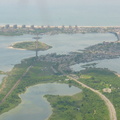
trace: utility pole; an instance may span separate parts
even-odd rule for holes
[[[38,35],[35,37],[32,38],[36,40],[35,43],[35,48],[36,54],[36,58],[38,58],[38,40],[42,38],[40,37],[38,37]]]

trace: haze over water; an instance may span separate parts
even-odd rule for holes
[[[0,16],[1,14],[0,24],[23,24],[32,25],[30,24],[39,25],[70,25],[89,26],[120,26],[120,14],[119,16],[120,10],[120,1],[118,0],[3,0],[5,1],[0,1]]]

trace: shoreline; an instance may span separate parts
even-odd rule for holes
[[[22,94],[27,94],[27,92],[29,92],[30,89],[34,89],[32,87],[35,87],[35,86],[37,87],[37,86],[41,86],[42,84],[43,86],[47,84],[55,84],[56,85],[57,84],[57,85],[62,85],[63,84],[67,85],[68,86],[68,84],[65,83],[60,83],[58,82],[58,83],[57,82],[53,82],[53,83],[40,83],[40,84],[32,85],[32,86],[27,87],[27,89],[25,90],[26,91],[17,95],[19,96],[20,99],[20,103],[16,105],[18,105],[8,111],[1,114],[0,115],[5,114],[6,115],[8,113],[9,114],[9,112],[11,112],[11,110],[13,110],[16,109],[16,107],[19,107],[19,105],[21,106],[22,104],[21,103],[24,103],[25,101],[24,99],[22,99],[22,96],[21,96]],[[48,120],[52,114],[53,112],[52,110],[53,108],[51,106],[50,102],[47,100],[47,98],[44,96],[48,94],[40,94],[42,100],[44,100],[44,102],[47,102],[50,105],[49,107],[51,111],[47,118],[47,116],[45,120]],[[67,96],[72,96],[79,93],[79,92],[77,92],[70,95],[69,95],[66,94]],[[79,87],[76,88],[81,89]],[[60,96],[64,96],[60,94]],[[73,85],[75,88],[76,86]],[[54,92],[53,92],[54,95]],[[81,91],[80,91],[81,92]],[[69,93],[68,93],[69,94]],[[10,114],[11,114],[11,113]]]
[[[114,74],[117,75],[119,78],[120,76],[120,74],[116,73]]]
[[[99,28],[97,27],[102,28],[114,27],[118,27],[119,29],[120,26],[118,25],[117,25],[107,26],[109,25],[105,26],[101,25],[101,26],[96,25],[92,26],[88,25],[90,26],[86,26],[82,25],[83,26],[77,25],[56,25],[58,26],[51,25],[47,26],[49,25],[27,25],[26,23],[25,27],[27,28],[31,28],[31,26],[34,26],[34,28],[48,28],[48,27],[52,28],[59,27],[57,28],[62,28],[64,26],[66,28],[73,27],[77,27],[75,26],[80,27],[93,28]],[[9,25],[10,28],[14,27],[14,25],[17,25],[18,28],[22,28],[23,25],[21,24],[0,24],[0,27],[6,27],[6,25]]]
[[[26,49],[14,48],[11,46],[7,48],[13,49],[20,50],[28,50]],[[30,85],[29,87],[31,87]],[[37,85],[37,84],[36,83],[36,85]],[[34,85],[33,84],[33,86],[34,86]]]
[[[7,47],[9,49],[21,50],[27,50],[27,49],[15,48],[11,46]]]
[[[13,47],[15,44],[24,42],[25,41],[21,41],[19,42],[15,42],[6,48],[10,49],[21,50],[27,50],[27,49],[15,48]]]
[[[26,48],[26,49],[23,48],[16,48],[12,46],[16,45],[16,44],[20,44],[20,43],[26,43],[26,42],[30,42],[30,43],[33,42],[34,43],[34,41],[21,41],[21,42],[16,42],[11,45],[7,47],[8,49],[16,49],[16,50],[28,50],[28,51],[36,51],[36,49],[28,49]],[[39,42],[43,48],[38,48],[38,51],[44,51],[49,49],[53,47],[42,42]],[[44,45],[46,45],[44,46]],[[47,46],[45,47],[45,46]],[[42,45],[43,45],[43,46]]]

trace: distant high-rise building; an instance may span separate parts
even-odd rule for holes
[[[43,29],[44,27],[42,24],[41,28]]]
[[[49,24],[47,27],[48,28],[50,28]]]
[[[65,29],[65,26],[63,24],[62,29]]]
[[[56,26],[53,28],[58,29],[58,26]]]
[[[5,26],[6,30],[7,29],[11,26],[8,24],[6,25]]]
[[[17,27],[16,23],[14,26],[13,24],[13,28],[16,29]]]
[[[32,26],[29,28],[34,29],[34,25],[30,25]]]
[[[26,25],[22,25],[22,28],[26,28]]]
[[[75,29],[78,30],[78,26],[76,25],[75,24]]]
[[[73,26],[69,25],[69,29],[72,29],[72,27]]]

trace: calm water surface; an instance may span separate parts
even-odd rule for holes
[[[65,34],[61,34],[59,35],[55,35],[51,36],[47,35],[42,36],[42,39],[40,41],[52,46],[53,48],[46,51],[43,51],[39,52],[39,55],[43,55],[45,54],[57,52],[55,53],[59,54],[64,54],[68,53],[72,51],[76,51],[80,49],[84,49],[84,48],[89,46],[95,44],[105,41],[115,41],[116,39],[116,37],[112,34],[77,34],[69,35]],[[35,56],[35,52],[31,51],[21,50],[9,49],[8,47],[12,44],[16,42],[25,41],[33,41],[33,36],[31,35],[24,35],[22,36],[14,36],[12,37],[0,36],[0,53],[1,51],[0,60],[0,70],[6,71],[11,70],[11,69],[15,64],[20,63],[21,60],[27,58]]]
[[[117,59],[112,59],[100,60],[87,63],[76,64],[76,65],[71,66],[71,69],[75,71],[78,71],[86,69],[84,68],[83,65],[96,63],[95,67],[100,68],[107,68],[112,71],[114,72],[118,72],[116,73],[120,74],[120,58],[115,58]]]
[[[10,112],[5,113],[0,116],[0,120],[44,120],[48,118],[52,113],[52,110],[49,103],[47,101],[43,96],[48,94],[55,95],[72,95],[82,91],[78,88],[73,86],[71,87],[70,87],[66,84],[48,83],[50,84],[46,84],[38,85],[28,88],[26,92],[25,93],[20,95],[21,99],[22,99],[22,103],[18,106],[12,110],[8,111]]]
[[[33,120],[33,118],[36,118],[36,120],[44,120],[52,113],[51,108],[49,104],[43,96],[43,95],[48,94],[56,94],[63,95],[64,92],[67,95],[71,94],[75,94],[81,90],[77,88],[76,87],[77,91],[73,89],[75,87],[70,88],[66,85],[60,85],[52,84],[48,84],[46,85],[40,85],[29,88],[26,93],[21,95],[22,102],[19,106],[12,110],[0,116],[0,120]],[[40,50],[39,55],[45,55],[49,53],[53,53],[55,52],[58,54],[66,54],[72,51],[77,51],[85,48],[91,45],[92,45],[103,42],[104,41],[116,41],[116,37],[112,34],[75,34],[71,35],[65,34],[61,34],[59,35],[55,35],[51,36],[47,35],[43,35],[41,40],[40,41],[52,46],[52,48],[46,51],[41,51]],[[23,59],[35,56],[35,52],[32,51],[22,50],[9,49],[8,47],[12,44],[16,42],[25,41],[32,41],[32,35],[22,35],[24,36],[20,36],[8,37],[0,36],[0,44],[1,42],[0,51],[1,52],[0,59],[0,70],[7,71],[11,70],[15,64],[18,64]],[[112,70],[116,69],[117,72],[120,72],[119,68],[118,67],[119,64],[120,66],[120,60],[118,59],[111,59],[113,60],[96,61],[99,62],[100,67],[105,67],[104,65],[109,68],[110,65]],[[78,67],[79,69],[79,65],[75,65]]]

